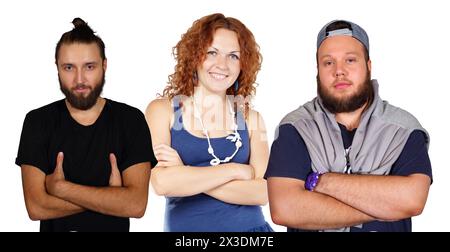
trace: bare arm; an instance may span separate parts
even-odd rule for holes
[[[79,206],[48,194],[45,187],[45,180],[46,176],[39,168],[29,165],[22,165],[21,168],[23,189],[26,206],[28,214],[31,220],[42,220],[53,219],[67,216],[82,212],[86,209]]]
[[[242,165],[224,164],[213,167],[194,167],[186,166],[180,161],[177,152],[170,148],[171,139],[170,130],[170,126],[173,113],[172,107],[168,99],[158,99],[151,102],[146,111],[146,117],[151,133],[156,157],[158,160],[158,165],[152,170],[151,183],[157,195],[172,196],[176,196],[180,197],[193,195],[207,191],[226,183],[235,179],[250,179],[253,171],[247,166]]]
[[[329,196],[320,193],[307,191],[304,188],[304,181],[290,178],[270,177],[268,182],[270,205],[270,210],[273,222],[277,224],[294,228],[317,230],[338,228],[357,225],[374,220],[376,219]]]
[[[122,173],[123,186],[93,187],[75,184],[67,181],[60,183],[55,191],[55,196],[73,203],[84,207],[93,211],[109,215],[124,217],[130,217],[139,218],[144,215],[147,203],[148,191],[148,185],[150,177],[150,164],[147,162],[131,166]]]
[[[254,170],[255,174],[254,178],[250,180],[236,180],[226,183],[206,192],[205,193],[224,202],[243,205],[265,205],[268,200],[267,186],[266,181],[263,177],[268,164],[269,150],[267,140],[265,124],[262,117],[258,112],[251,110],[247,124],[250,136],[250,169]]]
[[[236,179],[250,179],[252,175],[250,170],[251,168],[246,165],[230,163],[209,167],[174,166],[163,167],[158,165],[153,169],[151,182],[156,193],[159,195],[174,197],[192,196],[212,189]]]
[[[418,215],[422,212],[426,202],[430,184],[430,179],[427,175],[421,174],[414,174],[407,176],[387,176],[365,175],[351,175],[332,173],[322,174],[315,190],[320,193],[328,195],[342,202],[377,218],[385,220],[395,220],[409,218],[413,216]]]

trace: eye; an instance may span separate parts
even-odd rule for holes
[[[324,67],[325,66],[329,66],[333,65],[333,61],[329,60],[327,60],[323,62]]]
[[[345,61],[347,61],[347,63],[352,64],[350,63],[355,63],[356,62],[356,58],[349,58]]]
[[[73,70],[73,66],[71,65],[64,65],[63,68],[65,71],[69,71]]]
[[[95,65],[91,64],[88,64],[86,67],[87,70],[94,70],[95,69]]]
[[[213,50],[207,52],[207,54],[211,56],[216,56],[217,54],[217,52],[215,51],[211,51]]]
[[[229,57],[234,60],[239,60],[239,56],[236,54],[230,54]]]

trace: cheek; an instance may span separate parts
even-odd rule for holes
[[[196,69],[199,71],[207,71],[213,66],[214,62],[212,60],[208,60],[208,58]]]
[[[238,62],[233,62],[229,65],[229,69],[231,69],[234,75],[239,75],[239,74],[241,71],[240,63]]]
[[[101,70],[97,70],[95,71],[87,72],[85,73],[85,77],[88,81],[93,82],[97,82],[101,79],[103,75],[103,71]]]
[[[334,82],[335,78],[333,75],[332,75],[327,71],[321,70],[323,71],[319,71],[319,78],[320,82],[323,82],[321,83],[326,84]]]
[[[74,80],[75,79],[74,74],[65,72],[60,72],[59,74],[59,78],[63,84],[67,85],[68,84],[72,83]]]

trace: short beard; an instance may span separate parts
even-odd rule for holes
[[[373,86],[371,82],[371,75],[370,71],[367,71],[367,75],[365,80],[362,86],[358,89],[356,93],[350,97],[346,98],[337,98],[335,97],[322,87],[318,74],[317,76],[317,85],[319,97],[320,97],[325,108],[333,114],[338,113],[343,113],[352,112],[362,107],[367,101],[368,105],[367,106],[368,108],[373,100],[374,96]]]
[[[81,95],[76,95],[73,91],[67,88],[63,85],[61,80],[58,75],[58,79],[60,84],[60,89],[65,96],[70,105],[77,109],[82,110],[87,110],[91,108],[95,105],[98,98],[102,92],[104,84],[105,84],[105,74],[103,71],[103,75],[101,81],[94,86],[94,87],[88,95],[87,97],[79,96]],[[81,87],[88,87],[83,84],[76,84],[78,85],[74,88]]]

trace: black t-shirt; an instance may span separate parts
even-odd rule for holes
[[[305,181],[308,174],[312,171],[311,166],[311,159],[305,143],[303,139],[295,128],[291,124],[286,124],[279,127],[278,137],[272,144],[268,167],[264,178],[273,177],[284,177],[293,178]],[[425,136],[422,131],[416,130],[411,133],[399,157],[391,168],[390,175],[407,176],[416,173],[427,174],[432,180],[432,174],[431,165],[427,150]],[[386,222],[374,221],[363,224],[362,228],[351,227],[351,232],[358,232],[381,231],[385,232],[402,231],[411,231],[411,218],[407,218],[399,221],[391,222]],[[350,149],[356,129],[352,131],[348,131],[343,125],[339,124],[344,145],[345,150]],[[304,230],[288,228],[288,231],[304,231]],[[351,173],[351,167],[347,173]]]
[[[139,110],[125,104],[106,99],[103,110],[94,124],[86,126],[77,123],[71,116],[63,99],[27,113],[23,126],[16,164],[20,166],[24,164],[37,167],[47,175],[51,174],[55,170],[57,153],[61,151],[64,155],[63,169],[66,180],[81,185],[102,187],[108,186],[111,169],[109,154],[114,153],[117,159],[118,168],[121,172],[133,165],[144,162],[150,162],[153,168],[157,163],[152,147],[149,129],[144,116]],[[129,218],[110,216],[88,210],[77,214],[50,220],[41,220],[40,231],[129,231]]]

